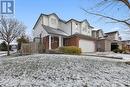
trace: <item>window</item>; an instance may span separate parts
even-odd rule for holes
[[[87,32],[87,25],[84,25],[83,27],[83,31]]]
[[[76,27],[77,30],[78,28],[78,23],[75,23]]]
[[[52,18],[51,17],[51,22],[52,24],[56,24],[56,19]]]
[[[90,31],[87,32],[90,33]]]

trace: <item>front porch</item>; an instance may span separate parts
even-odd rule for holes
[[[61,36],[53,35],[49,35],[45,37],[43,37],[43,42],[45,49],[50,49],[48,50],[59,48],[57,47],[62,47],[63,45],[63,38],[65,37]]]

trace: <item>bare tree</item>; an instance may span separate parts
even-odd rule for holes
[[[128,0],[116,0],[121,2],[124,3],[130,10],[130,1]]]
[[[122,23],[126,25],[130,28],[130,15],[128,12],[129,17],[125,19],[121,19],[109,16],[99,13],[97,13],[93,11],[89,11],[83,8],[80,8],[86,12],[86,13],[94,15],[108,19],[109,19],[116,22],[116,23],[119,22],[117,23]],[[99,4],[98,2],[96,6],[106,5],[104,4],[108,3],[106,4],[110,3],[108,4],[110,5],[115,2],[117,3],[121,3],[129,9],[130,12],[130,0],[100,0]],[[108,7],[107,5],[106,9]],[[123,13],[126,14],[128,13]]]
[[[2,16],[0,20],[0,39],[5,41],[7,44],[7,51],[8,49],[7,53],[8,57],[10,55],[10,51],[9,46],[11,42],[21,35],[24,34],[26,27],[26,26],[22,24],[22,23],[17,20],[13,18],[9,18],[5,17]]]

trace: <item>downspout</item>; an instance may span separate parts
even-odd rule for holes
[[[80,23],[80,25],[80,35],[81,33],[81,29],[82,27]]]
[[[43,15],[42,17],[42,26],[43,24]]]
[[[72,20],[71,22],[71,36],[72,34]]]

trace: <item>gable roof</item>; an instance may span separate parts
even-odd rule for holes
[[[64,22],[62,23],[66,23],[67,22],[61,19],[54,13],[49,14],[47,15],[48,14],[43,14],[41,13],[40,15],[33,28],[34,29],[42,16],[46,16],[55,15],[59,21]]]
[[[90,26],[89,21],[88,23],[87,19],[83,20],[84,21],[79,21],[75,19],[71,19],[66,22],[67,23],[71,21],[75,21],[79,23],[87,22],[85,23],[87,23],[89,27],[93,28],[95,27]]]
[[[75,19],[71,19],[66,22],[67,23],[71,21],[75,21],[79,23],[80,23],[82,22]]]
[[[76,36],[82,39],[90,40],[94,41],[98,40],[97,39],[90,36],[85,35],[77,33],[76,33],[72,35],[67,38],[71,37],[69,38]]]
[[[33,28],[34,29],[38,23],[40,19],[42,16],[42,14],[41,13],[39,17],[38,18],[38,19],[35,24]]]
[[[124,40],[121,42],[130,42],[130,40]]]
[[[69,35],[60,29],[56,29],[48,26],[43,25],[43,27],[48,34],[53,34],[65,36],[67,36]]]
[[[47,16],[51,16],[52,15],[56,16],[58,20],[64,22],[65,23],[67,22],[59,18],[57,14],[53,13],[50,14],[46,15],[48,14],[43,14],[41,15]]]
[[[80,23],[85,22],[87,23],[89,27],[93,28],[95,27],[90,26],[89,21],[88,23],[87,19],[83,20],[84,21],[79,21],[75,19],[71,19],[67,21],[61,19],[56,15],[58,14],[53,13],[49,14],[45,14],[41,13],[33,28],[34,29],[42,16],[48,16],[52,15],[56,16],[58,20],[64,23],[67,23],[73,20]]]
[[[101,32],[103,35],[104,33],[102,29],[97,29],[99,30],[92,30],[92,32],[96,32],[97,33]]]
[[[105,34],[109,34],[120,33],[118,31],[114,31],[105,33]]]

